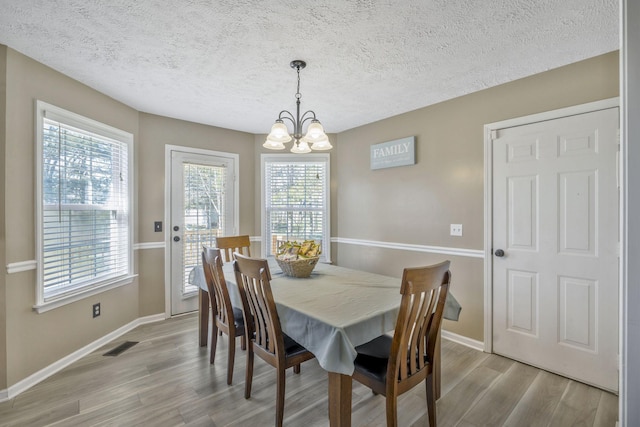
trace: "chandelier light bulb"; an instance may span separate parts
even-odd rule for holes
[[[300,140],[301,141],[297,144],[294,143],[293,146],[290,151],[293,153],[298,154],[303,154],[308,153],[312,151],[307,142]]]
[[[264,142],[263,147],[274,150],[281,150],[285,149],[284,143],[280,141],[275,141],[268,138]]]
[[[333,148],[328,139],[329,138],[326,139],[321,141],[317,141],[312,144],[310,148],[313,150],[323,151],[324,150],[329,150]]]
[[[271,129],[269,136],[268,134],[267,140],[275,142],[280,142],[285,143],[291,141],[291,137],[288,132],[287,128],[283,121],[279,119],[274,124]]]
[[[306,138],[310,139],[311,140],[318,140],[322,138],[322,137],[326,137],[326,134],[325,134],[322,126],[319,121],[315,120],[313,120],[311,124],[309,126],[307,130]]]

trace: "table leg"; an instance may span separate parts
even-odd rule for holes
[[[208,342],[208,335],[209,313],[209,297],[208,293],[200,288],[198,293],[199,301],[199,347],[206,347]]]
[[[333,372],[328,372],[328,384],[329,418],[331,427],[350,427],[351,423],[352,397],[352,380],[351,376],[341,374]]]

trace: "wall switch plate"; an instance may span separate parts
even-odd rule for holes
[[[154,224],[154,232],[162,232],[162,221],[155,221]]]
[[[93,318],[100,316],[101,312],[101,307],[100,303],[95,303],[97,304],[93,304],[92,310]]]
[[[462,224],[450,224],[450,235],[453,236],[462,236]]]

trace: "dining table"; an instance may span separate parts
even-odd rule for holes
[[[320,366],[328,373],[329,424],[334,427],[351,426],[351,413],[352,375],[354,371],[354,361],[357,354],[356,347],[384,334],[393,332],[400,306],[400,289],[401,279],[319,262],[308,278],[291,277],[284,274],[274,258],[268,258],[272,290],[283,332],[314,354]],[[208,291],[202,268],[198,266],[191,271],[190,282],[199,287],[199,346],[207,346],[210,305]],[[223,271],[233,306],[242,307],[232,263],[224,263]],[[449,293],[444,316],[449,319],[457,320],[461,307]],[[438,363],[434,367],[434,376],[439,396],[440,367]],[[438,339],[437,350],[440,351]]]

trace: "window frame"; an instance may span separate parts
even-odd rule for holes
[[[35,220],[36,234],[36,254],[37,270],[35,310],[40,313],[65,305],[114,288],[132,283],[134,278],[134,266],[133,245],[135,232],[134,227],[134,188],[135,184],[134,173],[134,141],[133,134],[36,99],[36,134],[35,143],[36,173],[36,216]],[[127,223],[128,237],[126,243],[126,256],[128,264],[125,274],[105,278],[93,279],[84,284],[50,296],[46,295],[44,287],[44,218],[43,157],[44,134],[43,127],[45,118],[58,121],[66,125],[120,142],[126,145],[127,163],[127,208],[128,212]]]
[[[266,163],[277,162],[306,163],[325,163],[326,169],[324,187],[325,198],[322,240],[322,253],[320,258],[320,262],[327,263],[331,263],[331,243],[330,239],[331,235],[331,208],[330,203],[331,199],[330,186],[331,179],[330,170],[330,153],[292,154],[267,154],[263,153],[261,156],[261,212],[261,255],[266,258],[267,256],[267,248],[272,243],[267,241],[268,232],[267,225],[266,186]]]

